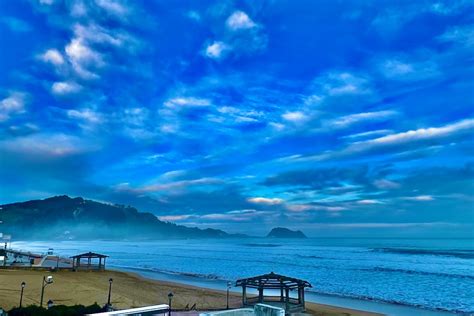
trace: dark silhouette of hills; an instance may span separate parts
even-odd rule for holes
[[[276,238],[307,238],[305,234],[302,231],[298,230],[296,231],[285,228],[280,227],[276,227],[271,230],[267,236],[267,237]]]
[[[64,195],[52,197],[47,199],[0,205],[0,220],[4,222],[0,227],[5,234],[12,234],[14,239],[28,240],[69,239],[106,239],[129,240],[175,238],[216,238],[240,237],[244,235],[231,235],[221,230],[192,228],[161,221],[154,215],[150,213],[141,212],[130,206],[107,204],[81,198],[82,197],[73,198]]]

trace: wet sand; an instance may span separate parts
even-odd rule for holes
[[[50,298],[56,305],[73,305],[77,304],[90,305],[96,302],[102,306],[107,302],[109,278],[113,278],[112,293],[111,301],[113,306],[121,309],[168,303],[168,293],[173,292],[172,308],[182,309],[196,304],[198,310],[226,308],[226,292],[213,290],[169,282],[147,279],[133,273],[110,270],[101,272],[76,272],[68,271],[48,272],[29,270],[0,270],[0,307],[7,310],[19,305],[21,282],[26,282],[23,299],[23,306],[32,305],[39,305],[42,280],[43,276],[52,275],[55,282],[45,287],[44,306]],[[353,315],[378,315],[378,314],[313,303],[307,303],[307,312],[314,315],[344,315],[348,316]],[[241,296],[230,293],[230,306],[236,308],[241,306]]]

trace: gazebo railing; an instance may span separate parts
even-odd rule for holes
[[[282,301],[280,296],[263,296],[263,300],[261,301],[268,302],[279,302],[286,303],[285,298],[283,298],[283,301]],[[247,297],[247,301],[246,299],[247,304],[254,304],[259,303],[259,297],[257,296],[253,296],[255,297]],[[294,304],[296,305],[300,304],[299,300],[296,298],[292,298],[290,297],[288,301],[289,301],[290,304]]]

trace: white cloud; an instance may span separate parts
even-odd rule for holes
[[[474,129],[474,119],[467,119],[440,127],[423,128],[385,136],[370,140],[357,142],[353,143],[344,149],[343,150],[331,152],[313,156],[306,158],[302,158],[302,160],[308,159],[311,160],[324,160],[346,155],[356,154],[383,147],[406,144],[412,142],[438,139],[470,131]]]
[[[128,8],[120,3],[119,1],[109,0],[96,0],[95,3],[100,7],[109,13],[115,15],[119,17],[122,17],[128,13]]]
[[[357,204],[366,205],[382,204],[384,203],[378,200],[368,199],[363,199],[365,200],[361,200],[357,201]]]
[[[395,189],[400,187],[400,184],[396,182],[385,179],[378,179],[373,182],[374,186],[378,188],[379,189]]]
[[[51,63],[52,64],[56,66],[63,64],[64,64],[64,59],[62,55],[58,50],[54,49],[50,49],[45,52],[45,53],[41,55],[41,59],[45,62]]]
[[[87,25],[77,24],[74,25],[74,31],[75,37],[84,43],[98,43],[102,45],[107,44],[118,47],[122,47],[126,46],[128,48],[137,44],[135,39],[130,35],[123,31],[112,31],[93,23]]]
[[[79,0],[77,1],[76,1],[71,4],[70,11],[71,15],[75,17],[82,17],[87,15],[87,8],[83,1]]]
[[[274,129],[278,131],[281,131],[285,129],[285,125],[280,123],[272,122],[270,122],[269,125]]]
[[[429,54],[425,54],[428,56],[423,56],[423,61],[411,61],[409,62],[405,61],[401,58],[393,58],[384,60],[378,64],[378,68],[384,77],[391,80],[423,80],[431,78],[439,75],[440,73],[437,65],[433,60],[429,60]]]
[[[383,130],[378,130],[363,132],[344,136],[341,138],[350,138],[348,139],[359,138],[368,137],[378,135],[384,135],[389,134],[394,132],[391,130],[385,129],[381,129]]]
[[[54,0],[39,0],[39,3],[42,5],[52,5],[54,2]]]
[[[87,45],[83,39],[79,38],[73,38],[69,44],[65,48],[66,53],[76,73],[85,79],[93,79],[99,77],[95,74],[86,68],[90,67],[99,67],[103,66],[104,62],[101,54],[92,49]]]
[[[78,84],[74,82],[54,82],[51,88],[52,92],[56,95],[65,95],[75,93],[81,90],[82,87]]]
[[[282,118],[285,120],[292,122],[302,122],[307,120],[308,118],[303,112],[299,111],[295,111],[293,112],[287,112],[282,115]]]
[[[287,209],[291,212],[300,213],[300,212],[315,211],[321,211],[334,212],[336,213],[342,211],[347,210],[347,208],[340,206],[319,205],[305,204],[289,204],[291,205],[287,205]]]
[[[162,221],[166,221],[170,222],[186,220],[191,218],[195,216],[194,215],[190,215],[186,214],[184,215],[173,215],[163,216],[159,216],[158,219]]]
[[[361,149],[376,146],[396,144],[401,144],[414,141],[432,139],[444,137],[460,132],[474,129],[474,119],[466,119],[461,121],[440,127],[423,128],[395,134],[384,136],[376,139],[370,140],[364,142],[354,143],[354,149],[359,148]]]
[[[0,141],[0,148],[11,152],[29,155],[38,155],[51,158],[68,156],[99,149],[97,145],[89,145],[77,137],[61,133],[52,134],[50,133],[42,133],[40,134],[35,134],[17,138]]]
[[[67,116],[72,119],[77,119],[82,121],[86,121],[87,123],[96,124],[100,123],[103,119],[101,113],[94,111],[90,109],[82,109],[80,110],[73,109],[66,111]]]
[[[274,205],[281,204],[285,201],[283,199],[277,198],[272,198],[258,197],[254,197],[252,198],[248,198],[248,201],[252,203],[261,204]]]
[[[314,94],[312,95],[310,95],[304,98],[304,100],[303,100],[305,105],[310,106],[320,104],[323,100],[324,98],[321,96]]]
[[[404,63],[398,60],[392,59],[393,60],[388,60],[383,63],[382,65],[382,69],[387,77],[393,77],[403,75],[410,73],[414,71],[412,64]]]
[[[72,62],[99,62],[101,59],[100,55],[85,44],[83,40],[79,38],[74,38],[65,48],[66,53]]]
[[[226,44],[220,41],[216,41],[206,47],[205,54],[208,57],[214,59],[219,59],[223,56],[226,51],[230,49],[230,47]]]
[[[369,86],[369,80],[363,77],[354,75],[350,73],[346,72],[333,72],[335,73],[330,73],[325,76],[321,77],[316,80],[316,84],[322,87],[326,94],[331,96],[350,95],[367,94],[372,92]]]
[[[119,119],[122,123],[124,123],[128,125],[139,126],[145,126],[146,122],[149,118],[149,111],[147,108],[143,107],[135,107],[131,108],[127,108],[123,110]]]
[[[164,124],[160,126],[160,131],[167,134],[173,134],[179,131],[179,125],[175,124]]]
[[[214,178],[201,178],[197,179],[177,181],[168,183],[164,183],[147,185],[136,188],[132,188],[127,185],[121,185],[116,187],[117,190],[133,192],[141,193],[167,191],[174,190],[174,191],[186,189],[191,186],[195,186],[214,185],[222,183],[222,180]]]
[[[401,198],[405,200],[416,201],[432,201],[435,199],[430,195],[421,195],[419,196],[407,197]]]
[[[354,124],[366,121],[382,120],[390,118],[398,114],[398,112],[389,110],[384,110],[386,111],[369,112],[353,114],[341,117],[335,120],[330,122],[331,127],[342,128],[347,127]]]
[[[165,106],[170,108],[181,107],[200,107],[207,106],[211,105],[211,101],[209,99],[190,97],[177,97],[167,100],[164,104]]]
[[[9,96],[0,101],[0,122],[10,119],[13,115],[20,114],[25,112],[25,102],[26,94],[19,92],[12,92]]]
[[[230,16],[229,16],[226,22],[227,27],[233,30],[245,29],[249,29],[255,27],[256,25],[255,23],[245,12],[241,11],[236,11]]]

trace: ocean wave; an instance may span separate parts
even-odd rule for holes
[[[410,303],[404,301],[387,299],[353,294],[343,294],[331,292],[327,292],[313,289],[306,289],[306,292],[310,292],[315,294],[342,298],[355,299],[359,300],[376,302],[392,304],[402,306],[412,307],[419,308],[425,310],[444,312],[448,312],[457,314],[462,315],[466,315],[473,316],[474,311],[456,309],[438,308],[431,308],[421,304]]]
[[[459,309],[431,308],[425,305],[406,302],[404,301],[387,299],[375,297],[353,294],[344,293],[344,294],[326,291],[317,290],[314,288],[306,289],[306,291],[315,294],[329,296],[361,300],[367,301],[380,302],[410,307],[414,307],[426,310],[438,311],[442,311],[454,313],[461,315],[471,315],[474,311],[460,310]],[[230,280],[215,274],[202,274],[162,269],[146,266],[135,266],[113,265],[114,268],[135,271],[151,272],[173,276],[181,276],[205,280],[226,281]],[[394,272],[411,271],[409,270],[402,270],[385,268],[379,267],[380,271],[389,272],[389,271]],[[182,282],[182,280],[176,280],[176,282]],[[203,284],[201,285],[204,287],[207,285]]]
[[[375,267],[373,268],[361,269],[357,269],[360,271],[379,272],[383,272],[392,273],[390,272],[399,273],[411,274],[422,275],[432,276],[447,277],[458,278],[465,279],[474,280],[474,276],[469,275],[455,274],[450,273],[432,272],[415,270],[401,269],[392,268],[380,267]]]
[[[134,266],[114,265],[108,265],[114,268],[130,270],[148,272],[153,272],[163,274],[180,276],[184,276],[194,278],[212,280],[224,280],[223,278],[215,274],[203,274],[187,272],[183,272],[156,268],[144,266]]]
[[[417,255],[423,255],[442,256],[453,257],[465,259],[474,259],[474,250],[438,250],[424,249],[402,248],[373,248],[372,251],[377,252],[382,252],[398,254]]]
[[[347,257],[330,257],[310,255],[295,255],[298,257],[304,259],[317,259],[330,260],[345,261],[349,261],[354,259]]]

